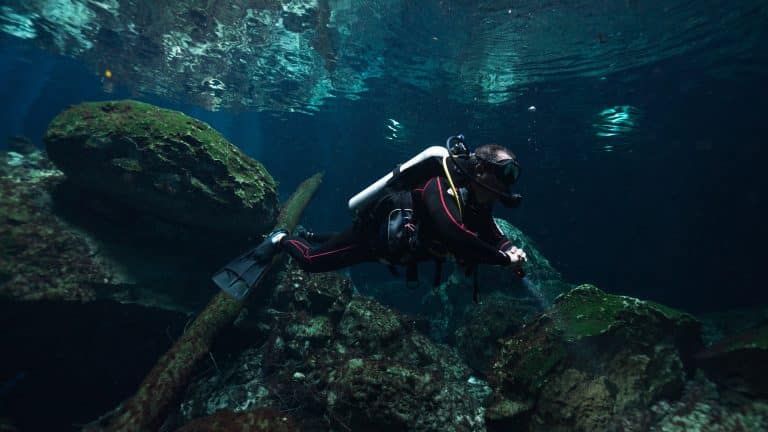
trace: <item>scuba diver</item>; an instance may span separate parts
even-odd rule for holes
[[[356,214],[352,226],[340,233],[317,234],[299,227],[293,234],[281,228],[267,235],[261,244],[232,261],[212,277],[218,286],[236,298],[241,299],[261,277],[264,269],[278,252],[285,251],[307,272],[332,271],[364,262],[381,261],[388,265],[393,274],[397,274],[396,265],[406,266],[408,285],[418,284],[417,263],[429,260],[435,261],[434,286],[440,285],[442,263],[451,254],[468,275],[475,275],[475,301],[477,301],[477,264],[511,266],[520,277],[525,276],[521,266],[528,260],[524,251],[512,245],[495,224],[492,214],[492,206],[497,200],[507,207],[519,206],[522,196],[508,192],[521,173],[516,156],[508,148],[495,144],[482,145],[471,154],[466,148],[463,135],[448,137],[446,147],[433,146],[401,165],[349,200],[349,208]]]

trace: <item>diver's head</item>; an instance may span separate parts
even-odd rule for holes
[[[470,189],[479,203],[484,204],[490,203],[500,198],[504,195],[508,195],[511,187],[518,179],[520,172],[520,168],[516,157],[512,151],[498,144],[487,144],[477,148],[470,158],[473,163],[473,170],[474,181],[469,183]]]

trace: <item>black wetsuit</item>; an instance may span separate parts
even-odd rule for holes
[[[510,246],[510,242],[499,230],[493,220],[490,206],[473,205],[471,201],[463,203],[460,215],[456,201],[445,177],[440,176],[432,178],[422,186],[411,191],[415,215],[419,225],[419,240],[430,253],[413,255],[412,261],[420,261],[432,258],[435,252],[448,252],[464,263],[479,263],[505,265],[510,262],[503,250]],[[369,261],[386,260],[391,262],[393,257],[384,255],[378,229],[385,220],[370,220],[356,223],[345,231],[324,236],[324,241],[318,245],[313,245],[300,237],[286,237],[281,242],[281,248],[291,255],[305,271],[322,272],[334,270]]]

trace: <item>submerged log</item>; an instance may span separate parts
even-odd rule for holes
[[[220,291],[209,303],[180,338],[160,359],[141,384],[138,391],[114,410],[95,422],[86,426],[84,431],[140,431],[157,430],[161,425],[171,406],[180,398],[187,386],[193,371],[198,362],[208,354],[213,341],[219,331],[231,323],[238,315],[246,299],[237,300]],[[317,190],[322,180],[322,174],[319,173],[304,181],[287,201],[278,218],[277,227],[291,229],[295,228],[304,210]],[[275,257],[267,270],[267,273],[279,261],[279,257]]]

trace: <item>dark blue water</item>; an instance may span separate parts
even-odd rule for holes
[[[439,92],[428,95],[404,87],[395,99],[385,81],[372,82],[370,99],[381,102],[332,100],[316,115],[267,112],[211,112],[199,107],[141,95],[138,99],[181,111],[208,122],[244,151],[263,162],[279,183],[284,197],[306,176],[325,170],[327,179],[306,217],[306,224],[317,229],[341,229],[350,221],[345,201],[364,186],[423,146],[441,144],[446,136],[462,131],[473,146],[493,141],[507,145],[519,155],[524,171],[517,190],[525,196],[524,205],[517,210],[498,209],[499,215],[515,223],[536,240],[545,255],[573,282],[592,282],[609,291],[656,300],[694,312],[750,305],[768,300],[761,281],[768,233],[764,224],[767,182],[764,172],[766,127],[767,73],[762,64],[742,64],[723,77],[714,77],[690,58],[680,57],[641,67],[613,76],[543,82],[522,88],[514,104],[480,107],[451,99]],[[68,105],[87,100],[102,100],[132,97],[129,89],[119,86],[113,94],[104,93],[100,79],[75,60],[52,55],[6,35],[1,54],[3,108],[0,136],[26,135],[39,145],[49,120]],[[639,110],[636,129],[617,139],[596,137],[595,123],[604,108],[629,104]],[[394,147],[385,138],[385,118],[412,117],[408,147]],[[365,266],[358,278],[373,270],[379,278],[387,274]],[[616,146],[612,152],[603,151],[604,141]],[[484,109],[478,121],[477,109]]]
[[[319,30],[307,49],[320,54],[313,65],[335,88],[318,102],[308,97],[303,86],[313,75],[276,79],[286,72],[273,63],[248,65],[246,73],[228,63],[197,64],[203,76],[218,72],[239,93],[251,95],[250,105],[227,97],[217,110],[200,101],[195,85],[200,78],[167,77],[153,57],[160,49],[147,38],[136,53],[121,30],[105,25],[92,35],[96,47],[89,50],[58,49],[52,32],[33,40],[0,33],[0,147],[5,149],[5,137],[22,134],[42,149],[42,138],[51,119],[69,105],[87,101],[132,98],[180,111],[209,123],[245,152],[262,162],[277,181],[283,199],[304,179],[320,170],[327,174],[321,189],[305,215],[304,225],[320,231],[344,229],[350,222],[346,200],[378,177],[427,146],[443,144],[447,136],[463,132],[471,147],[497,141],[517,153],[523,170],[517,189],[525,198],[519,209],[497,208],[497,214],[524,230],[567,281],[593,283],[606,291],[654,300],[695,313],[768,304],[763,271],[768,257],[766,161],[768,157],[768,12],[764,2],[677,2],[664,11],[646,2],[539,2],[524,6],[494,2],[402,2],[389,16],[379,2],[361,2],[366,13],[343,32],[337,22],[329,36]],[[83,321],[67,321],[67,313],[55,305],[45,306],[52,323],[69,322],[50,335],[48,323],[24,317],[24,310],[5,305],[8,327],[18,330],[4,338],[4,352],[14,352],[1,369],[0,384],[6,383],[0,412],[19,412],[20,424],[40,427],[89,421],[127,395],[187,320],[184,316],[114,314],[106,305],[88,305]],[[393,277],[381,265],[353,267],[352,278],[360,285]],[[96,392],[113,379],[110,398],[66,402],[70,389],[81,385],[84,392]],[[285,24],[300,28],[323,20],[322,10],[301,19],[287,15]],[[114,341],[110,337],[131,325],[142,338]],[[82,364],[96,365],[89,374],[54,373],[51,364],[83,372]],[[86,328],[95,331],[100,350],[87,350],[91,343],[81,337]],[[42,402],[55,405],[45,423],[34,409]],[[165,11],[145,8],[136,20],[158,19]],[[38,355],[38,346],[58,346],[51,361]],[[118,363],[126,355],[135,359],[135,368],[125,372]],[[580,11],[577,20],[556,12],[561,8]],[[104,81],[106,67],[116,70],[114,79]],[[508,15],[516,20],[513,28],[500,24]],[[8,10],[2,9],[0,25],[8,25]],[[339,7],[338,21],[352,13]],[[24,3],[8,2],[19,12]],[[536,17],[545,11],[553,12],[540,21]],[[270,39],[261,48],[278,46]],[[514,80],[503,73],[514,69]]]

